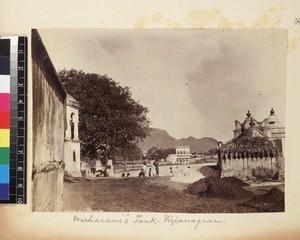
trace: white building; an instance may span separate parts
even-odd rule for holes
[[[177,158],[177,154],[169,154],[166,159],[167,162],[172,162],[172,164],[176,164]]]
[[[65,143],[64,149],[65,153],[65,172],[70,175],[74,177],[81,177],[80,164],[80,142],[78,133],[79,115],[79,110],[80,108],[78,103],[73,97],[68,94],[66,100],[66,108],[67,124],[67,128],[65,132]]]
[[[176,146],[176,154],[169,154],[167,158],[166,157],[166,161],[171,162],[174,164],[189,164],[195,161],[195,159],[193,159],[191,154],[190,151],[190,147],[188,146]]]
[[[182,156],[186,155],[190,155],[190,147],[188,146],[176,146],[176,154],[178,155],[182,155]]]

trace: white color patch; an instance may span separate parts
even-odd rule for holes
[[[10,93],[10,75],[0,75],[0,93]]]

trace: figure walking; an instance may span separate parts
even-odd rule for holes
[[[156,172],[156,176],[159,176],[159,161],[158,156],[159,155],[155,154],[155,159],[153,163],[153,164],[155,167]]]

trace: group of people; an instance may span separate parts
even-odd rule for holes
[[[148,176],[150,177],[155,176],[159,176],[159,160],[157,159],[155,159],[150,165],[148,172]],[[147,173],[147,165],[146,161],[144,161],[142,167],[142,168],[138,176],[141,177],[145,177]],[[154,172],[155,169],[155,174]]]
[[[125,177],[131,177],[130,173],[127,173],[125,176],[125,173],[121,173],[123,174],[120,176]]]
[[[155,156],[155,159],[151,161],[150,166],[148,164],[148,167],[145,158],[142,164],[142,169],[141,167],[139,174],[138,172],[138,177],[144,177],[149,176],[147,177],[159,176],[159,160],[157,156]],[[172,177],[186,177],[190,175],[191,170],[189,164],[186,169],[179,168],[177,165],[174,171],[172,166],[169,167],[169,171],[167,175],[167,176]],[[122,177],[129,177],[132,176],[128,173],[122,173]]]

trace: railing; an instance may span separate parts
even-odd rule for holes
[[[230,176],[237,177],[242,179],[251,177],[264,178],[271,178],[275,175],[278,170],[277,157],[279,153],[275,150],[266,150],[252,151],[218,151],[218,160],[219,168],[221,171],[221,177],[226,177]]]
[[[277,157],[278,153],[277,150],[269,149],[271,150],[263,150],[255,151],[251,150],[241,151],[226,151],[228,150],[218,152],[218,158],[223,160],[230,159],[243,159],[264,158],[271,157],[269,158]]]

